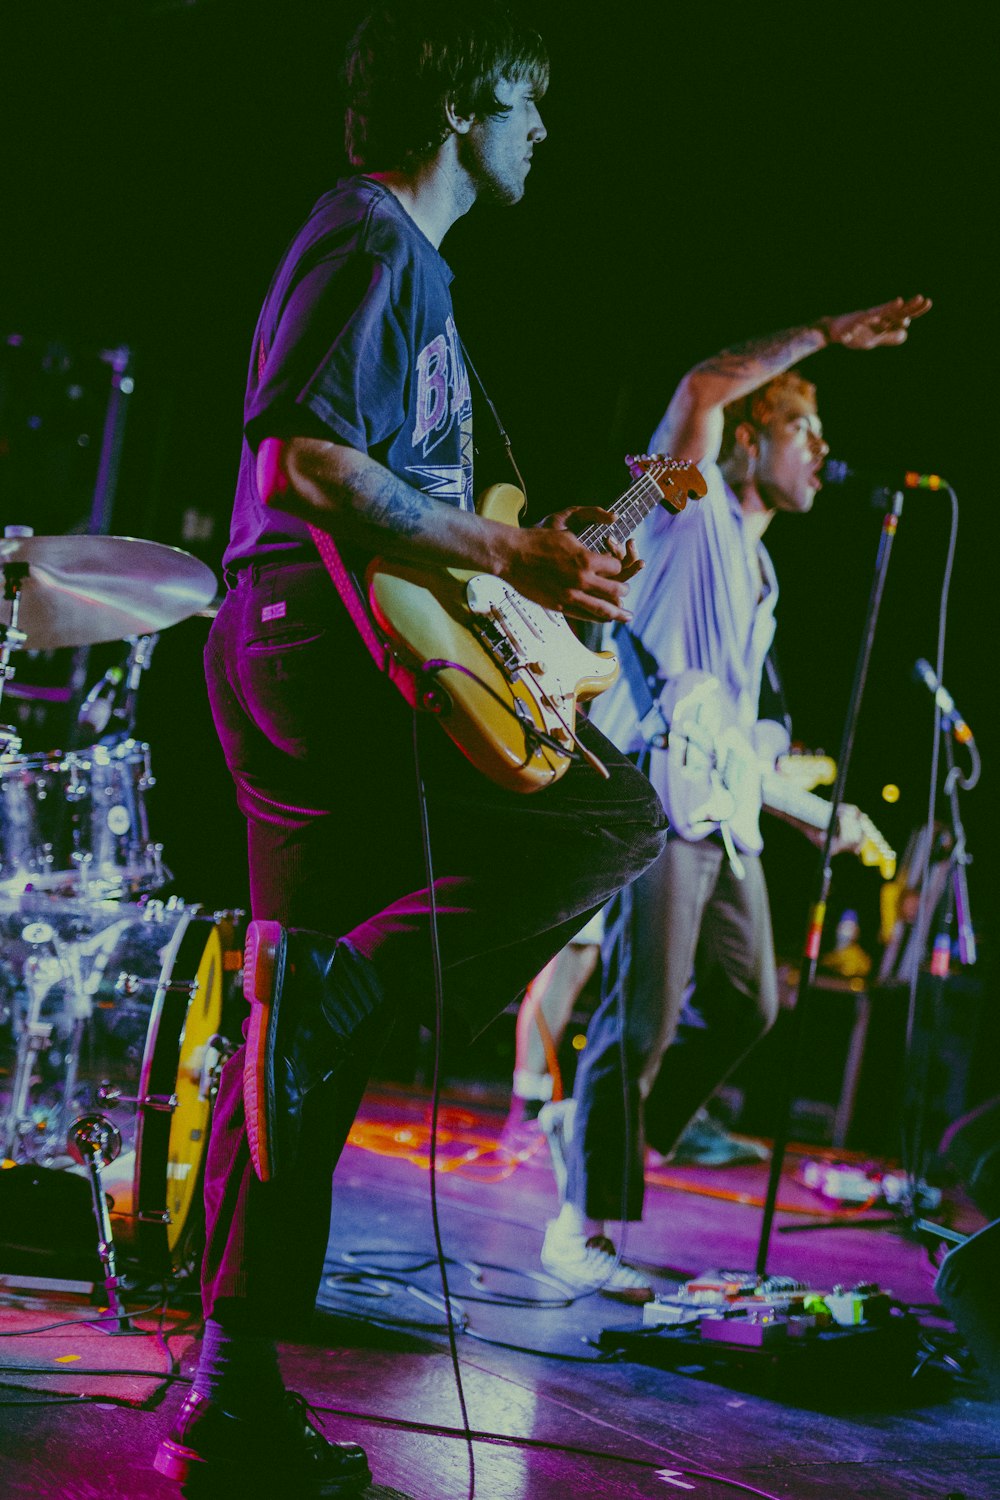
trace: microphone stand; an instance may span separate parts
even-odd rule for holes
[[[929,1228],[920,1217],[922,1207],[920,1189],[926,1157],[925,1139],[928,1108],[928,1074],[931,1048],[940,1022],[946,985],[950,974],[956,916],[958,959],[962,966],[974,965],[977,955],[965,870],[971,860],[966,847],[966,835],[959,808],[958,787],[969,790],[978,779],[978,756],[974,756],[974,776],[964,779],[955,762],[950,723],[942,718],[939,729],[943,736],[947,771],[943,790],[949,802],[951,843],[947,860],[948,871],[938,909],[936,930],[931,948],[925,1008],[930,1024],[925,1028],[915,1076],[904,1110],[913,1121],[903,1209],[914,1230]],[[918,952],[907,1025],[906,1049],[909,1060],[913,1055],[920,976],[919,958],[925,947],[921,940]],[[930,877],[932,847],[929,851],[925,879]]]
[[[832,875],[831,858],[858,719],[892,547],[902,511],[903,497],[902,491],[883,491],[889,502],[881,530],[863,637],[855,672],[831,800],[831,810],[819,864],[815,899],[811,903],[796,1000],[787,1034],[785,1063],[778,1101],[778,1127],[775,1132],[768,1185],[757,1252],[756,1275],[763,1279],[767,1274],[767,1258],[782,1169],[787,1149],[791,1114],[793,1080],[797,1074],[802,1044],[805,1003],[814,982]]]

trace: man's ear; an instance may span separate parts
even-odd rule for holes
[[[734,438],[737,445],[749,455],[756,456],[758,451],[758,435],[757,430],[750,422],[741,422],[734,431]]]
[[[475,116],[460,114],[457,109],[454,98],[448,98],[445,103],[445,114],[446,122],[450,130],[459,135],[468,134]]]

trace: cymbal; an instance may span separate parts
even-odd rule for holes
[[[189,553],[164,544],[136,538],[93,535],[0,537],[0,568],[11,563],[27,564],[28,571],[21,584],[18,628],[26,633],[26,649],[48,649],[89,645],[159,631],[181,621],[208,605],[216,595],[216,579],[212,569]],[[0,602],[0,617],[9,618],[10,605]]]

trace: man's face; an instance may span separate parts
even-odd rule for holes
[[[803,396],[789,396],[758,433],[758,452],[754,478],[761,497],[771,509],[797,513],[808,512],[822,483],[818,474],[830,449],[822,437],[822,425],[812,402]]]
[[[510,107],[507,114],[473,119],[467,134],[460,138],[464,164],[475,182],[480,197],[499,203],[512,204],[523,198],[533,147],[547,135],[537,107],[537,88],[531,81],[512,82],[500,78],[495,91],[499,102]]]

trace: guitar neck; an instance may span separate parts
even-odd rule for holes
[[[821,797],[788,784],[781,776],[766,772],[761,777],[762,804],[770,811],[785,814],[810,827],[823,831],[829,827],[832,804]]]
[[[607,551],[609,538],[623,544],[630,538],[641,523],[664,498],[663,489],[647,474],[643,474],[609,507],[617,517],[614,523],[598,523],[580,532],[580,540],[593,551]]]

